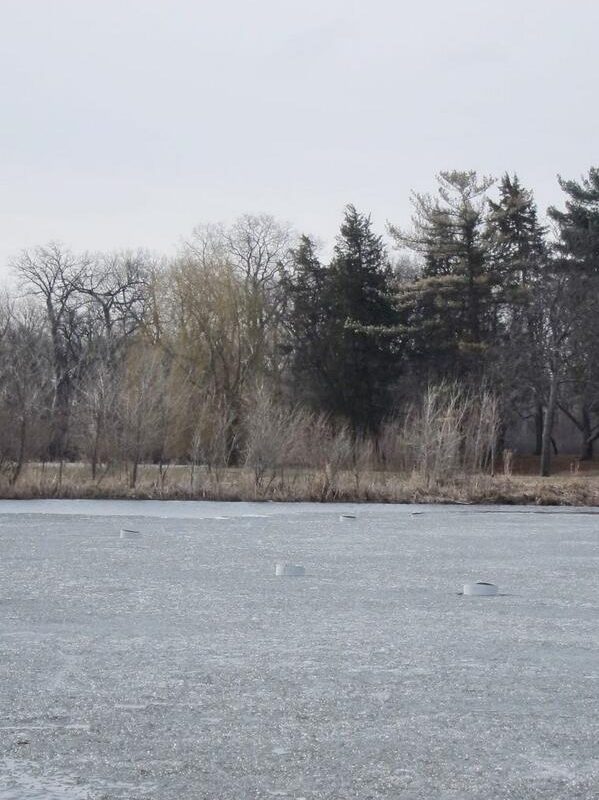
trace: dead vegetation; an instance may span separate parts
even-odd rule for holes
[[[419,404],[412,406],[403,417],[388,420],[377,436],[352,434],[347,425],[334,423],[325,416],[278,404],[266,391],[258,390],[245,411],[243,440],[231,440],[228,415],[198,416],[189,462],[182,464],[162,459],[148,465],[141,448],[128,448],[126,457],[103,462],[24,463],[16,481],[13,465],[7,461],[0,465],[0,495],[5,498],[125,498],[339,502],[533,504],[542,505],[599,505],[599,476],[569,457],[555,463],[563,471],[552,479],[533,477],[539,462],[531,457],[520,459],[510,452],[495,453],[500,421],[495,396],[483,389],[473,392],[448,383],[430,388]],[[240,464],[230,466],[232,447],[238,451]]]
[[[46,498],[131,499],[190,499],[235,501],[326,502],[437,503],[585,506],[599,505],[599,475],[558,475],[548,481],[534,476],[519,475],[507,477],[502,474],[457,475],[446,479],[433,481],[414,472],[408,474],[381,470],[334,470],[328,465],[321,469],[296,468],[269,474],[268,480],[257,481],[254,469],[248,467],[223,469],[215,472],[204,467],[194,467],[193,489],[190,480],[192,466],[171,465],[166,474],[161,474],[159,465],[144,465],[139,468],[139,478],[135,489],[130,489],[126,470],[109,473],[101,480],[93,480],[87,464],[65,464],[61,474],[57,464],[27,464],[17,485],[4,474],[0,479],[0,497],[18,499]]]

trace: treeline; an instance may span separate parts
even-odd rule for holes
[[[215,468],[248,464],[260,482],[275,463],[328,466],[342,449],[346,465],[368,454],[374,464],[413,467],[416,459],[439,458],[451,467],[465,464],[472,437],[479,437],[469,466],[482,470],[502,450],[505,431],[519,419],[533,419],[542,474],[549,474],[555,419],[560,409],[580,431],[581,458],[591,458],[599,432],[599,168],[579,181],[559,179],[564,195],[563,209],[549,208],[547,225],[540,221],[532,192],[507,173],[498,183],[471,172],[442,172],[434,195],[413,195],[414,216],[408,226],[389,225],[391,248],[373,230],[370,217],[347,206],[331,259],[323,261],[316,242],[267,216],[244,216],[229,226],[198,226],[175,259],[157,259],[148,253],[77,254],[55,243],[26,251],[13,261],[20,288],[4,298],[0,312],[0,466],[11,483],[17,482],[26,462],[86,461],[95,479],[117,465],[126,465],[130,487],[136,486],[140,465],[179,463]],[[426,422],[433,402],[435,426]],[[397,454],[398,431],[404,448]]]

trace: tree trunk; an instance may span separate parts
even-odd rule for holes
[[[592,460],[594,455],[594,444],[592,434],[590,414],[587,405],[582,405],[582,435],[581,460]]]
[[[536,405],[534,420],[535,418],[535,446],[534,455],[539,456],[541,455],[543,447],[543,426],[544,422],[543,407],[539,401]]]
[[[27,425],[24,417],[21,421],[19,428],[19,445],[17,461],[9,482],[11,486],[15,485],[21,473],[24,461],[25,446],[27,429]]]
[[[165,468],[163,457],[161,456],[159,460],[158,468],[159,474],[159,485],[161,496],[164,491],[166,476],[168,469],[168,463]]]
[[[96,480],[97,471],[100,435],[98,426],[96,426],[94,437],[93,447],[91,457],[91,466],[92,480]]]
[[[544,477],[550,476],[551,460],[552,435],[558,396],[558,377],[556,372],[552,372],[551,378],[549,398],[546,409],[543,430],[541,456],[540,475]]]
[[[134,490],[136,487],[138,472],[139,458],[136,454],[132,462],[130,475],[129,488]]]
[[[225,465],[228,467],[236,467],[240,465],[241,461],[241,452],[239,447],[237,433],[240,422],[237,414],[232,419],[226,423],[225,436],[225,445],[226,449],[225,458]]]
[[[70,418],[71,388],[69,380],[63,377],[58,381],[53,404],[52,423],[53,427],[51,440],[49,446],[50,458],[55,461],[62,461],[66,455]]]

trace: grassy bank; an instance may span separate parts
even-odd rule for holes
[[[528,473],[535,467],[535,459],[529,459],[516,463],[513,475],[455,475],[448,479],[432,479],[414,472],[407,474],[386,471],[280,470],[259,474],[249,468],[210,470],[179,465],[162,468],[152,465],[141,467],[135,488],[130,488],[126,468],[104,471],[93,480],[88,464],[65,464],[61,471],[56,464],[28,464],[16,484],[11,485],[6,476],[0,476],[0,497],[5,499],[59,498],[136,499],[187,499],[245,501],[435,503],[526,504],[574,506],[599,505],[599,472],[594,463],[581,467],[566,458],[556,465],[558,470],[552,478],[540,478]]]

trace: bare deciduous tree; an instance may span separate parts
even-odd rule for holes
[[[52,243],[46,246],[24,251],[13,265],[20,279],[25,293],[40,298],[45,308],[47,325],[51,343],[51,357],[53,376],[53,397],[52,408],[53,430],[49,451],[50,457],[62,462],[66,454],[71,408],[76,371],[80,367],[83,317],[81,299],[78,293],[78,285],[87,267],[87,257],[75,257],[71,251],[56,243]]]
[[[27,454],[34,422],[40,422],[48,408],[51,392],[52,375],[48,368],[49,364],[47,352],[49,345],[40,310],[31,304],[22,304],[10,306],[0,342],[0,401],[2,413],[6,420],[2,444],[5,456],[10,455],[11,468],[9,482],[13,486],[20,476]]]

